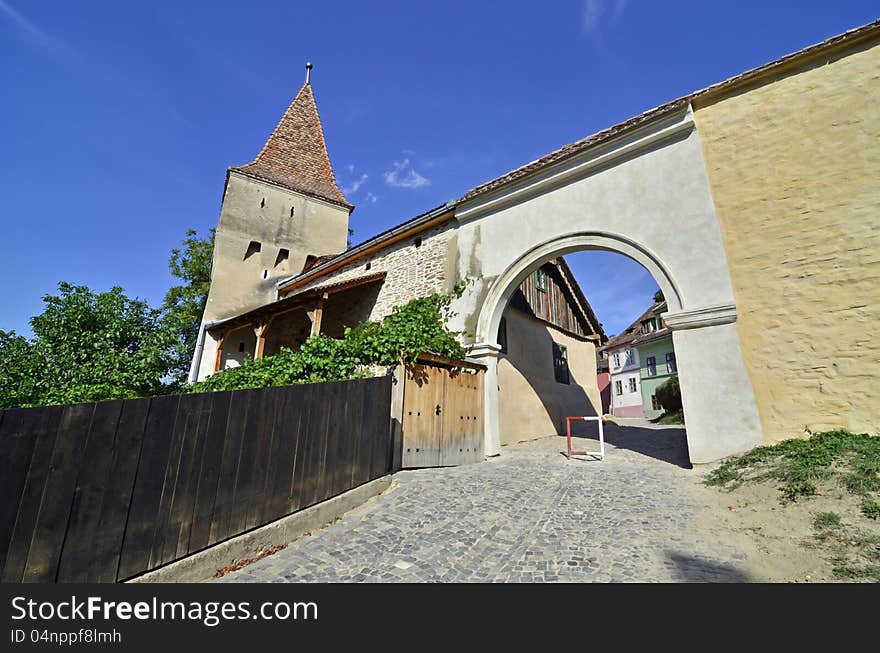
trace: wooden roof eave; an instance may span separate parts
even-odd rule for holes
[[[311,306],[315,301],[360,286],[383,281],[387,273],[383,271],[346,281],[317,287],[286,297],[215,324],[208,328],[210,332],[228,332],[248,325],[261,324],[279,315],[299,309]]]

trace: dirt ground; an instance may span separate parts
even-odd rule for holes
[[[748,552],[749,571],[757,581],[772,582],[872,582],[871,578],[846,579],[835,575],[835,567],[877,565],[880,560],[880,522],[861,515],[859,499],[832,483],[820,486],[818,495],[783,504],[778,487],[773,483],[763,482],[743,486],[732,491],[712,488],[716,505],[706,513],[707,527],[719,529],[719,536],[735,540]],[[822,513],[835,513],[840,516],[840,526],[815,526],[816,517]],[[704,477],[711,470],[707,468],[700,476]]]

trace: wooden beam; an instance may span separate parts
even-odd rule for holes
[[[261,323],[255,330],[255,334],[257,338],[255,349],[255,359],[260,359],[263,357],[264,353],[266,337],[267,332],[272,322],[278,314],[272,314],[266,322]]]
[[[455,368],[464,368],[481,371],[487,370],[487,366],[480,363],[471,362],[460,359],[455,359],[429,353],[421,353],[416,357],[416,362],[434,363],[443,366]]]
[[[224,341],[227,336],[229,331],[223,333],[218,341],[217,349],[214,366],[213,372],[215,373],[220,370],[222,356],[223,346]]]
[[[261,326],[258,330],[254,356],[255,360],[262,359],[265,346],[265,330]]]
[[[328,293],[325,292],[315,305],[314,309],[306,312],[312,324],[310,336],[320,335],[320,331],[323,312],[324,302],[328,297]]]

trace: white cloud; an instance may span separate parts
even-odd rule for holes
[[[354,164],[348,164],[346,167],[346,168],[350,174],[354,173],[355,168]]]
[[[60,59],[72,60],[80,64],[81,56],[73,48],[63,41],[40,29],[37,25],[15,10],[5,0],[0,0],[0,14],[5,15],[13,25],[17,28],[24,38],[48,54]]]
[[[604,16],[609,13],[609,7],[611,20],[618,18],[626,8],[630,0],[584,0],[582,15],[582,24],[585,32],[590,33],[596,31]]]
[[[358,190],[368,178],[368,175],[364,172],[359,179],[353,181],[348,185],[344,186],[342,189],[343,194],[348,195],[352,194],[358,191]]]
[[[385,182],[388,186],[401,188],[416,189],[430,184],[430,180],[426,178],[413,169],[409,157],[401,161],[397,161],[393,162],[393,169],[384,173]]]
[[[371,203],[375,204],[378,200],[380,198],[371,192],[367,191],[365,199]]]

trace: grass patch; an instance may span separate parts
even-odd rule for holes
[[[809,438],[788,440],[772,446],[760,447],[724,461],[703,480],[704,484],[732,490],[747,483],[777,482],[783,502],[791,502],[817,493],[820,482],[835,483],[861,500],[861,514],[872,520],[880,520],[880,505],[876,495],[880,490],[880,437],[838,430],[812,434]],[[837,512],[819,512],[813,519],[814,545],[823,551],[833,566],[833,575],[836,579],[856,582],[870,580],[880,582],[880,535],[862,529],[866,526],[873,532],[877,526],[867,521],[861,525],[844,523]]]
[[[814,520],[814,526],[817,528],[826,528],[838,526],[841,524],[841,518],[837,513],[831,512],[823,512],[818,514],[817,514]]]
[[[665,412],[658,417],[650,420],[653,423],[667,425],[683,425],[684,421],[683,410],[679,410],[672,413]]]
[[[871,519],[876,519],[880,518],[880,503],[868,498],[865,498],[862,503],[861,509],[864,514]]]
[[[865,565],[861,566],[845,565],[834,567],[833,572],[835,577],[841,579],[854,580],[871,578],[876,581],[880,582],[880,565]]]
[[[818,481],[835,478],[848,490],[875,505],[868,494],[880,490],[880,438],[865,433],[857,434],[842,430],[812,434],[809,438],[788,440],[771,446],[759,447],[739,456],[726,460],[703,480],[707,485],[733,489],[745,483],[770,480],[778,481],[784,500],[791,501],[816,494]]]

